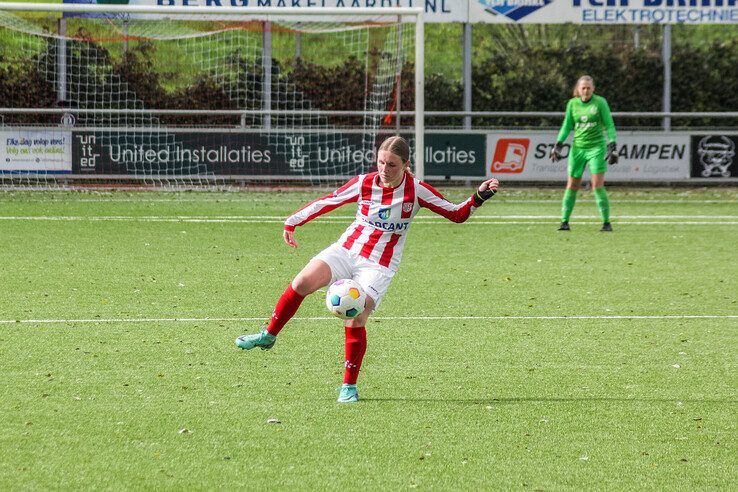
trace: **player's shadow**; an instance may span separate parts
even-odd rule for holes
[[[481,399],[477,398],[461,399],[447,398],[370,398],[362,397],[361,402],[368,402],[446,403],[489,405],[506,405],[522,403],[575,403],[594,402],[617,403],[669,403],[673,404],[700,403],[733,404],[738,404],[738,399],[690,398],[624,398],[602,397],[525,397]]]

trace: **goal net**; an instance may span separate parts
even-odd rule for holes
[[[69,186],[216,187],[235,185],[311,185],[332,183],[374,168],[376,149],[386,136],[400,133],[410,138],[416,172],[423,173],[422,153],[414,152],[416,142],[422,149],[422,48],[423,24],[419,9],[380,9],[200,8],[62,4],[0,4],[0,179],[3,187]]]

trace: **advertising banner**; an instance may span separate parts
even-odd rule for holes
[[[334,133],[289,133],[203,132],[190,131],[176,132],[162,130],[158,131],[104,132],[74,132],[72,136],[71,157],[73,171],[80,174],[119,175],[163,174],[184,176],[202,174],[249,176],[309,177],[330,176],[351,176],[373,169],[376,159],[374,150],[366,146],[362,134]],[[485,134],[434,133],[425,135],[426,176],[481,177],[485,175]],[[412,135],[406,134],[406,138],[412,141]]]
[[[738,143],[738,135],[711,134],[707,135],[692,135],[691,140],[691,178],[733,178],[738,177],[738,160],[736,156],[736,147]]]
[[[71,172],[71,132],[57,131],[42,131],[0,131],[0,173],[45,173],[62,174]]]
[[[564,23],[587,24],[653,24],[666,23],[703,24],[738,23],[738,2],[734,0],[573,0],[469,0],[469,22],[492,23],[536,23],[551,24]]]
[[[425,143],[425,176],[430,177],[485,177],[485,134],[444,134],[428,133],[424,135]]]
[[[398,7],[424,7],[424,22],[434,23],[457,22],[486,23],[525,23],[548,24],[568,23],[587,24],[656,24],[660,23],[709,24],[725,24],[738,23],[738,0],[112,0],[65,0],[65,3],[105,3],[159,6],[165,14],[167,7],[209,7],[215,11],[223,7],[357,8],[370,9]]]
[[[439,23],[448,22],[469,22],[469,0],[117,0],[113,1],[93,0],[64,0],[64,3],[114,3],[118,5],[133,5],[156,6],[161,7],[163,13],[174,19],[187,17],[167,14],[167,7],[209,7],[216,13],[219,8],[226,7],[242,7],[257,8],[261,7],[278,8],[362,8],[369,11],[373,9],[399,7],[413,8],[424,7],[424,13],[425,22]],[[263,16],[264,20],[315,20],[315,17],[298,17],[294,16],[281,18],[275,15]],[[131,18],[145,18],[150,14],[130,14]],[[324,22],[334,20],[329,16],[324,16],[319,19]],[[236,17],[224,15],[216,18],[227,20]],[[346,21],[346,17],[335,17],[336,21]],[[100,14],[83,14],[83,16],[100,16]],[[259,19],[257,15],[252,14],[251,18]],[[80,14],[72,14],[69,16],[80,16]],[[210,19],[215,19],[211,14]]]
[[[276,159],[276,148],[281,145],[286,152],[284,142],[275,141],[272,147],[266,137],[259,134],[245,133],[170,132],[161,131],[101,132],[73,132],[72,160],[74,173],[123,175],[130,174],[162,174],[193,175],[206,173],[221,175],[240,174],[245,175],[290,174],[290,164],[287,159]],[[298,165],[293,162],[293,169],[299,169]]]
[[[506,181],[567,181],[567,159],[571,142],[571,136],[563,148],[563,160],[553,164],[548,157],[558,134],[554,132],[511,132],[487,134],[487,176],[493,176]],[[687,179],[689,175],[690,148],[688,135],[619,132],[618,139],[619,164],[607,167],[606,178],[611,181],[662,181]],[[584,179],[588,179],[589,173],[585,171]]]

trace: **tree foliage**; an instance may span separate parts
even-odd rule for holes
[[[584,73],[594,77],[597,93],[607,98],[613,111],[662,111],[663,64],[659,52],[630,45],[605,45],[592,49],[577,43],[552,38],[546,43],[526,41],[527,31],[516,34],[505,31],[496,41],[498,48],[475,53],[472,70],[472,110],[480,111],[562,111],[577,78]],[[262,59],[229,58],[230,70],[196,75],[186,87],[171,88],[168,82],[177,75],[150,68],[158,62],[154,45],[143,43],[131,49],[121,59],[113,60],[102,47],[89,43],[70,43],[68,56],[100,61],[98,65],[68,61],[78,72],[69,80],[70,93],[85,93],[85,100],[63,102],[73,107],[85,107],[86,101],[110,99],[110,107],[122,107],[123,102],[135,99],[140,108],[175,109],[260,109],[263,78]],[[361,110],[382,56],[380,52],[370,52],[367,62],[350,57],[341,64],[325,66],[298,59],[272,61],[272,93],[292,94],[288,100],[283,96],[274,100],[273,109]],[[679,46],[672,58],[672,111],[731,111],[738,107],[738,39],[728,39],[697,45]],[[56,59],[55,44],[49,43],[49,48],[24,64],[11,63],[0,56],[0,99],[5,107],[44,108],[57,106],[55,81],[48,79]],[[425,78],[425,108],[430,111],[459,111],[463,109],[463,87],[461,81],[430,71]],[[406,62],[401,73],[401,110],[414,108],[414,65]],[[224,125],[234,123],[234,117],[161,117],[161,123]],[[543,121],[508,117],[475,119],[475,125],[557,125],[557,120]],[[702,119],[674,121],[680,125],[725,126],[734,121]],[[428,125],[459,125],[461,118],[428,118]],[[627,126],[657,126],[659,119],[626,119]],[[390,98],[383,110],[396,111],[395,82],[390,81]],[[343,124],[361,124],[361,118],[326,120]],[[259,125],[261,115],[249,119],[249,124]],[[17,116],[13,121],[28,122]],[[544,29],[538,36],[548,36]],[[85,84],[84,89],[73,84]]]

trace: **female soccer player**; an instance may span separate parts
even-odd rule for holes
[[[607,101],[602,97],[594,94],[594,82],[591,76],[585,75],[578,79],[574,89],[573,96],[568,102],[564,121],[550,155],[551,161],[556,162],[561,159],[563,144],[572,129],[574,129],[573,144],[568,156],[568,180],[562,203],[562,217],[559,231],[570,231],[569,219],[573,210],[585,165],[588,163],[591,175],[591,185],[603,224],[600,231],[612,231],[609,214],[609,200],[604,185],[604,175],[608,164],[613,165],[618,162],[615,127]],[[606,147],[603,135],[603,126],[606,131],[609,142]]]
[[[278,301],[268,325],[260,333],[240,336],[236,340],[237,347],[248,350],[257,347],[268,349],[274,345],[278,333],[295,314],[305,297],[341,278],[351,278],[359,283],[367,295],[364,311],[355,318],[345,322],[345,373],[338,401],[344,403],[359,401],[356,384],[360,368],[367,346],[365,325],[369,316],[382,300],[399,265],[410,223],[422,206],[457,223],[464,222],[476,209],[495,194],[499,184],[495,178],[484,181],[473,195],[458,205],[449,202],[433,187],[414,178],[409,171],[409,146],[402,137],[394,136],[382,142],[377,155],[377,172],[356,176],[332,193],[309,203],[286,219],[283,233],[284,241],[291,247],[298,247],[294,236],[295,228],[345,204],[354,203],[358,205],[356,218],[337,241],[314,257],[291,282]]]

